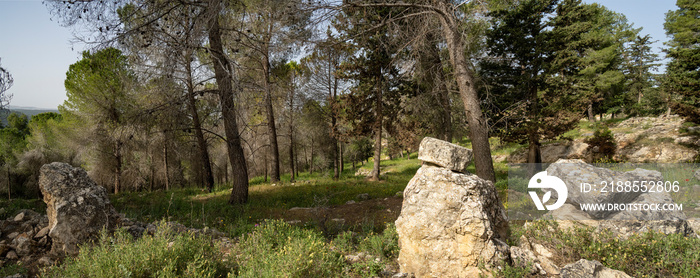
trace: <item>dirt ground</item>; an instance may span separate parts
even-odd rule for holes
[[[325,225],[344,230],[348,228],[353,229],[357,229],[368,226],[382,229],[388,223],[392,223],[399,217],[403,199],[399,197],[390,197],[386,198],[380,198],[334,206],[315,208],[292,208],[281,213],[273,218],[278,218],[283,219],[289,223],[298,224],[304,223],[309,224],[325,223]]]

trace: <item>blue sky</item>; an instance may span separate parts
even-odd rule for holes
[[[10,71],[14,79],[14,85],[8,92],[14,95],[10,105],[54,109],[66,99],[63,83],[68,66],[79,60],[83,45],[71,45],[72,35],[68,28],[61,27],[56,21],[51,21],[48,10],[40,1],[34,0],[16,1],[0,0],[0,55],[2,67]],[[614,11],[625,14],[630,22],[636,27],[643,27],[642,34],[651,34],[654,40],[659,40],[654,46],[654,50],[661,53],[660,49],[664,42],[668,40],[663,29],[663,24],[666,11],[676,9],[674,0],[583,0],[588,3],[597,2]]]

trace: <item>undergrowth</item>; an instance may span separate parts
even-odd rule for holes
[[[633,234],[625,239],[621,239],[609,231],[596,231],[592,228],[579,227],[571,229],[561,229],[555,221],[547,221],[543,220],[533,222],[526,228],[519,228],[513,229],[511,245],[517,245],[520,236],[524,235],[532,241],[540,243],[557,254],[556,263],[560,266],[578,261],[580,259],[597,260],[607,267],[622,271],[634,277],[700,277],[700,239],[693,237],[688,237],[678,234],[664,234],[654,231],[643,233]]]
[[[154,236],[145,236],[138,240],[134,241],[131,235],[124,230],[117,230],[113,236],[103,231],[98,241],[91,245],[84,245],[76,258],[68,258],[61,266],[46,269],[41,277],[205,277],[224,277],[231,267],[229,263],[225,261],[221,252],[205,237],[198,237],[191,233],[175,234],[164,225],[160,225]]]

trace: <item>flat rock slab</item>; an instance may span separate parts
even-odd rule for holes
[[[464,147],[441,140],[429,137],[425,137],[420,144],[418,155],[418,159],[424,162],[430,163],[456,172],[465,173],[467,165],[472,161],[473,155],[471,150]]]

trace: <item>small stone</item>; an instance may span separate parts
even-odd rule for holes
[[[398,191],[395,193],[395,197],[403,198],[403,191]]]
[[[362,194],[358,194],[355,199],[360,200],[358,201],[363,201],[371,199],[370,198],[370,197],[368,193],[360,193]]]
[[[357,203],[353,200],[350,200],[348,201],[344,204],[349,205]]]
[[[558,266],[557,266],[551,261],[547,258],[543,256],[540,256],[537,258],[542,269],[543,270],[548,274],[553,275],[558,275],[560,274],[560,270]]]
[[[515,246],[511,246],[510,249],[510,255],[511,259],[516,266],[525,267],[531,263],[530,273],[536,273],[540,269],[536,263],[536,258],[533,252],[527,249]]]
[[[33,237],[36,238],[41,238],[47,235],[49,231],[49,227],[48,226],[43,228]]]
[[[146,227],[145,231],[150,235],[154,235],[156,233],[157,229],[157,228],[154,224],[150,223],[146,225]]]
[[[15,251],[12,250],[8,252],[5,256],[6,259],[11,260],[17,260],[19,258]]]
[[[48,245],[49,243],[49,238],[47,237],[41,237],[43,238],[39,239],[38,244],[39,246],[44,247]]]
[[[13,232],[14,233],[10,233],[7,237],[9,238],[8,239],[12,240],[16,238],[19,234],[18,232]]]
[[[46,256],[43,256],[36,262],[40,265],[46,267],[44,266],[49,266],[54,264],[54,261],[50,258]]]
[[[14,219],[12,220],[19,222],[19,221],[23,221],[25,216],[25,214],[26,213],[22,212],[18,214],[14,217]]]
[[[550,258],[554,255],[549,250],[542,245],[535,243],[534,245],[533,243],[533,248],[536,253],[543,256],[547,258]]]
[[[15,248],[15,252],[16,251],[18,255],[25,256],[29,255],[29,254],[33,253],[36,242],[32,241],[30,236],[25,233],[18,235],[12,242],[12,244]]]
[[[345,255],[344,257],[346,262],[350,264],[353,264],[361,262],[361,260],[360,256],[356,255]]]

